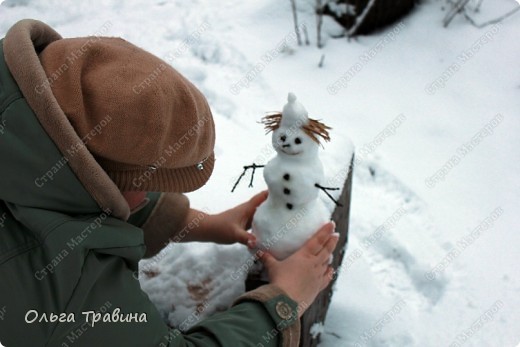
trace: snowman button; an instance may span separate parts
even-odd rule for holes
[[[293,206],[292,204],[288,203],[287,202],[286,207],[290,210],[292,210]]]
[[[290,193],[290,189],[285,187],[284,188],[283,190],[284,194],[289,195]]]
[[[287,172],[286,175],[285,173],[283,177],[285,181],[286,179],[288,181],[290,178],[290,176]]]

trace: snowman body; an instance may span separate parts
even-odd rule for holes
[[[323,182],[324,176],[323,167],[318,155],[319,144],[314,141],[299,127],[306,118],[306,111],[290,94],[288,103],[284,109],[282,120],[280,127],[273,131],[272,144],[278,154],[267,163],[264,169],[264,178],[267,184],[269,193],[268,197],[256,210],[252,224],[252,232],[256,236],[258,248],[269,252],[279,260],[285,259],[296,251],[325,223],[330,219],[330,214],[322,200],[318,198],[319,190],[315,185]]]

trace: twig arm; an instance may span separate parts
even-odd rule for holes
[[[264,165],[258,165],[254,163],[252,165],[248,165],[243,167],[243,171],[235,183],[231,191],[231,192],[235,192],[234,191],[243,177],[244,177],[248,169],[253,169],[252,176],[251,174],[251,179],[249,184],[249,188],[253,186],[253,181],[255,170],[258,168],[262,168],[266,166]]]
[[[342,207],[343,205],[336,200],[328,191],[335,191],[340,190],[340,188],[332,187],[326,187],[322,186],[318,183],[315,183],[315,187],[316,187],[321,190],[334,202],[336,206],[338,206]]]

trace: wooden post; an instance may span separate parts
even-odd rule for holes
[[[335,270],[339,269],[341,265],[347,248],[351,197],[353,165],[353,157],[350,165],[350,169],[346,180],[344,183],[342,192],[338,201],[344,206],[336,206],[331,218],[336,224],[336,231],[340,233],[340,237],[335,251],[332,265]],[[335,275],[328,287],[320,293],[314,302],[307,310],[301,318],[301,332],[300,347],[315,347],[319,344],[320,336],[313,337],[310,332],[312,326],[316,323],[324,323],[333,293],[332,289],[337,277]]]
[[[336,231],[340,233],[339,241],[334,253],[334,257],[332,265],[336,271],[339,267],[340,268],[346,251],[348,240],[349,224],[353,168],[354,158],[352,158],[349,169],[349,172],[343,186],[342,192],[338,200],[343,205],[336,207],[332,215],[332,219],[336,224]],[[315,323],[322,324],[324,323],[333,293],[332,288],[336,280],[337,276],[335,276],[327,288],[323,290],[301,318],[301,330],[300,347],[316,347],[320,341],[320,336],[313,337],[310,332],[311,328]],[[251,290],[265,283],[252,274],[246,281],[246,290]]]

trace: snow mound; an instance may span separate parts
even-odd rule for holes
[[[335,293],[327,316],[320,346],[334,346],[339,341],[348,346],[418,346],[416,335],[411,327],[418,315],[435,310],[438,304],[444,299],[452,285],[452,279],[443,274],[432,279],[425,277],[432,266],[445,252],[440,241],[436,237],[434,225],[430,218],[427,207],[422,200],[391,174],[380,166],[377,159],[356,160],[354,170],[349,244],[342,265],[338,271],[337,288],[343,288],[348,285],[350,289],[348,296],[341,293]],[[349,329],[344,329],[343,323],[348,321]]]
[[[382,292],[395,297],[408,297],[407,301],[413,301],[418,308],[424,308],[437,303],[443,296],[448,280],[444,274],[431,279],[426,276],[431,267],[446,253],[440,243],[434,236],[433,225],[428,215],[426,206],[415,194],[374,161],[369,161],[354,168],[355,175],[352,229],[352,237],[357,238],[361,246],[360,250],[374,275],[378,278],[377,284]],[[365,211],[379,210],[378,217]]]
[[[139,280],[143,289],[158,309],[167,324],[184,331],[195,325],[198,321],[214,313],[226,310],[238,296],[245,292],[245,278],[248,272],[240,270],[245,266],[250,255],[248,250],[244,246],[238,245],[228,246],[198,243],[189,243],[183,244],[171,243],[153,258],[142,260],[139,265]]]

